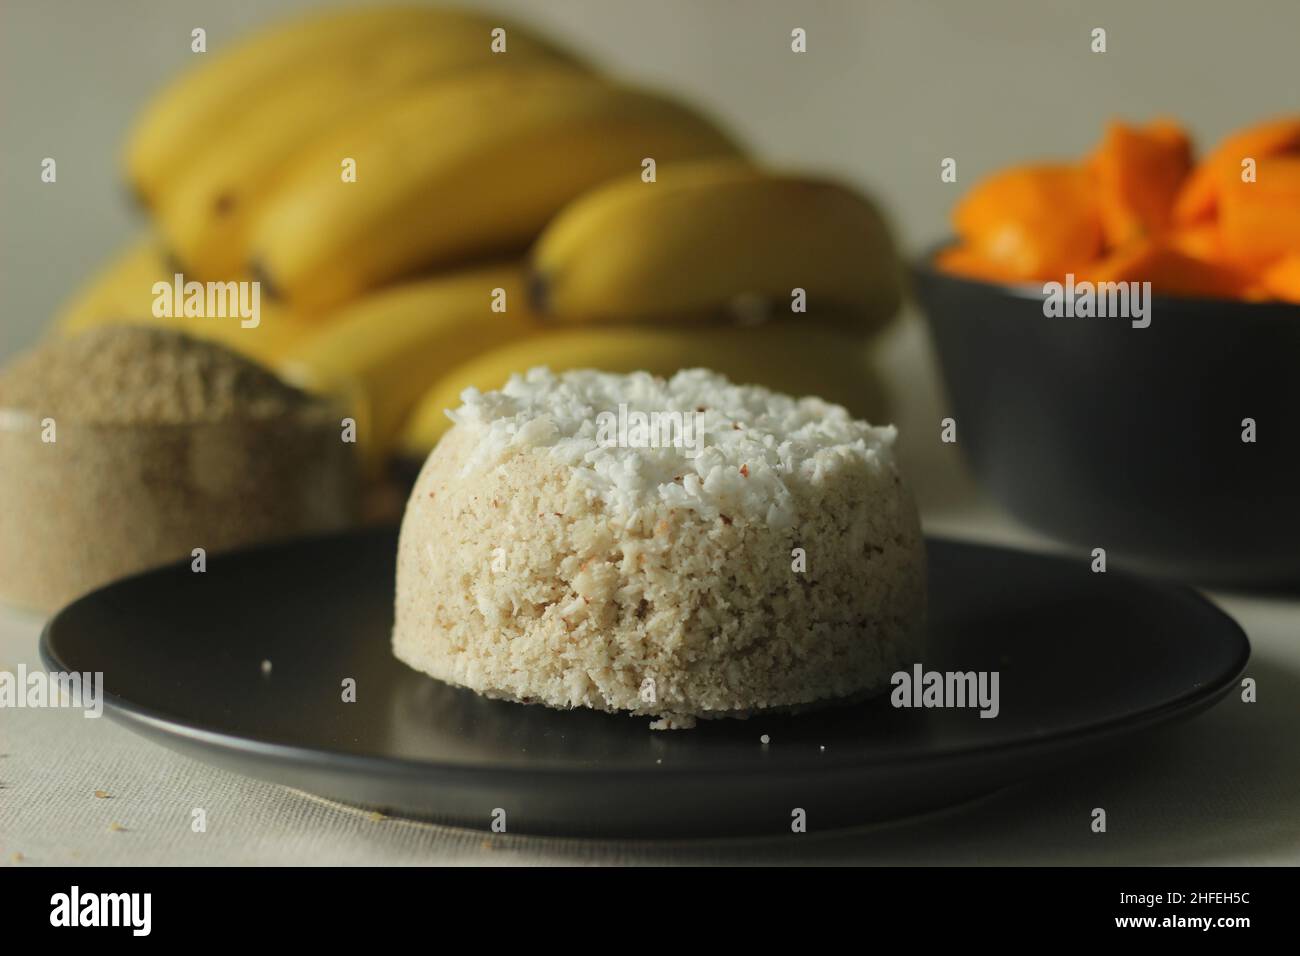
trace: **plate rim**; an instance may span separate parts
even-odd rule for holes
[[[969,744],[937,750],[891,752],[875,756],[817,753],[797,762],[775,766],[757,760],[752,766],[683,766],[671,764],[612,767],[555,763],[523,765],[507,761],[454,763],[362,754],[269,741],[199,726],[138,704],[104,689],[104,713],[133,731],[261,761],[284,761],[310,769],[386,776],[458,778],[486,781],[502,775],[526,775],[562,781],[573,779],[700,778],[747,776],[770,777],[810,772],[851,774],[961,761],[975,757],[1012,758],[1045,750],[1052,752],[1080,748],[1113,736],[1130,736],[1204,712],[1227,696],[1246,669],[1253,651],[1247,633],[1233,617],[1195,588],[1118,569],[1109,572],[1217,617],[1238,642],[1236,658],[1221,680],[1197,685],[1153,708],[1040,737],[1028,737],[987,746]],[[135,574],[82,595],[50,617],[42,627],[38,646],[40,659],[47,671],[71,671],[52,646],[52,631],[70,609],[122,583],[162,574],[189,563],[183,561]],[[1069,560],[1065,554],[1030,550],[942,535],[924,535],[927,552],[933,546],[970,551],[990,551],[1059,564]],[[380,537],[395,532],[394,527],[356,529],[232,551],[226,557],[301,546],[308,542],[366,536]],[[611,715],[646,721],[646,716]],[[762,718],[752,715],[746,722]]]

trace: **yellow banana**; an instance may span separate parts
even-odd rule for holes
[[[401,436],[399,450],[405,457],[425,456],[451,424],[444,413],[459,406],[461,391],[472,386],[484,391],[501,387],[511,375],[542,364],[559,371],[586,367],[621,373],[643,370],[666,377],[683,368],[708,367],[725,374],[736,383],[759,384],[794,395],[815,395],[846,406],[854,414],[880,422],[887,414],[887,401],[871,367],[869,347],[857,338],[824,327],[785,320],[750,328],[736,327],[630,326],[559,330],[491,350],[451,370],[420,399]]]
[[[453,10],[416,6],[387,5],[360,9],[352,8],[292,18],[238,40],[223,50],[198,55],[201,64],[164,89],[140,114],[127,140],[124,158],[128,180],[143,200],[152,205],[175,177],[196,159],[226,143],[237,142],[237,127],[246,128],[250,110],[257,109],[264,98],[313,74],[323,65],[354,63],[359,51],[374,51],[388,39],[413,32],[425,37],[443,34],[446,42],[430,49],[454,60],[477,56],[486,49],[494,26],[507,28],[507,56],[539,45],[536,40],[498,19]],[[294,115],[282,115],[280,120],[291,125],[297,121]]]
[[[340,397],[358,422],[358,437],[364,460],[373,467],[384,460],[413,404],[444,372],[486,350],[538,332],[538,326],[527,305],[522,266],[511,264],[477,268],[393,287],[364,298],[339,310],[321,332],[284,357],[278,368],[287,379],[303,387]]]
[[[551,47],[515,27],[508,29],[505,53],[493,53],[489,19],[466,16],[431,16],[426,14],[363,33],[328,56],[314,58],[247,99],[239,113],[205,141],[194,144],[195,159],[161,190],[155,206],[159,227],[175,255],[195,278],[238,274],[246,263],[249,228],[263,199],[272,192],[281,173],[295,156],[336,126],[368,115],[408,87],[469,72],[541,63],[576,72],[580,69]],[[344,182],[343,160],[353,156],[352,151],[331,153],[325,189],[357,188]]]
[[[398,96],[389,106],[320,140],[296,165],[259,212],[251,243],[256,270],[291,303],[313,307],[330,305],[423,266],[522,250],[563,205],[593,185],[624,172],[640,170],[645,157],[658,161],[738,154],[738,146],[712,123],[674,100],[571,71],[546,69],[479,72],[454,81],[426,85]],[[338,172],[342,156],[356,159],[357,182],[341,185]]]
[[[176,329],[209,340],[216,341],[268,366],[273,366],[287,353],[319,330],[321,324],[295,314],[262,298],[259,305],[260,323],[254,328],[243,328],[238,317],[194,317],[155,314],[155,282],[173,284],[175,271],[156,240],[151,237],[136,242],[109,263],[65,305],[55,319],[54,332],[61,336],[72,335],[86,329],[109,324],[144,324]]]
[[[71,335],[86,329],[127,319],[154,321],[152,313],[154,283],[168,279],[172,273],[159,244],[152,236],[137,240],[107,263],[64,304],[56,316],[54,326],[58,335]]]
[[[655,184],[625,176],[578,198],[547,226],[531,254],[535,292],[546,315],[571,323],[714,319],[740,304],[765,304],[771,312],[792,311],[794,290],[803,289],[803,306],[817,318],[854,330],[872,329],[890,319],[902,302],[902,269],[889,232],[876,208],[858,193],[830,183],[771,173],[727,160],[661,166]]]

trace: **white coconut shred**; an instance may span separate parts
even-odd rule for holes
[[[447,413],[456,424],[479,431],[478,445],[462,474],[501,465],[511,454],[522,449],[546,448],[551,456],[571,467],[590,495],[603,501],[617,515],[628,515],[655,504],[694,509],[707,516],[742,514],[780,528],[794,520],[790,487],[797,483],[817,484],[849,463],[864,462],[876,468],[892,464],[895,427],[877,427],[853,418],[845,408],[811,397],[795,399],[759,386],[732,384],[725,376],[703,369],[683,370],[667,380],[642,371],[624,375],[583,369],[556,374],[544,366],[513,376],[500,391],[464,390],[461,407]],[[641,413],[647,421],[673,425],[665,430],[627,428]],[[656,440],[675,432],[676,444]]]

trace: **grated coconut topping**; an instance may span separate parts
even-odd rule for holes
[[[462,474],[500,466],[510,454],[523,449],[545,449],[586,485],[586,492],[625,518],[649,507],[690,508],[709,516],[742,516],[782,528],[794,521],[791,488],[800,483],[819,484],[845,467],[875,469],[893,464],[894,426],[877,427],[853,418],[846,409],[814,397],[793,398],[759,386],[734,384],[721,375],[705,369],[683,370],[667,380],[644,372],[620,374],[581,369],[557,374],[542,366],[512,377],[500,391],[464,390],[460,408],[446,413],[458,426],[479,431],[478,445]],[[657,417],[660,429],[635,427],[636,413]],[[663,440],[676,435],[676,445]]]

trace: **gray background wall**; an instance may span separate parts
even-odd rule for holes
[[[890,211],[905,241],[913,250],[943,234],[952,198],[987,170],[1021,157],[1077,154],[1092,144],[1107,117],[1173,114],[1209,140],[1252,119],[1300,107],[1295,43],[1300,34],[1298,0],[1110,0],[1086,3],[1061,0],[804,0],[496,0],[480,4],[550,29],[615,72],[685,93],[712,108],[771,160],[840,175],[873,190]],[[0,20],[0,358],[36,339],[56,307],[113,249],[144,227],[121,190],[116,159],[124,129],[144,98],[195,58],[189,51],[189,31],[205,26],[211,50],[257,24],[314,3],[297,0],[4,0]],[[946,155],[959,159],[957,186],[938,182],[938,161]],[[1109,51],[1102,56],[1089,52],[1089,32],[1096,25],[1108,29]],[[789,53],[789,31],[796,25],[809,31],[809,53]],[[41,184],[39,163],[45,155],[58,160],[58,184]]]

